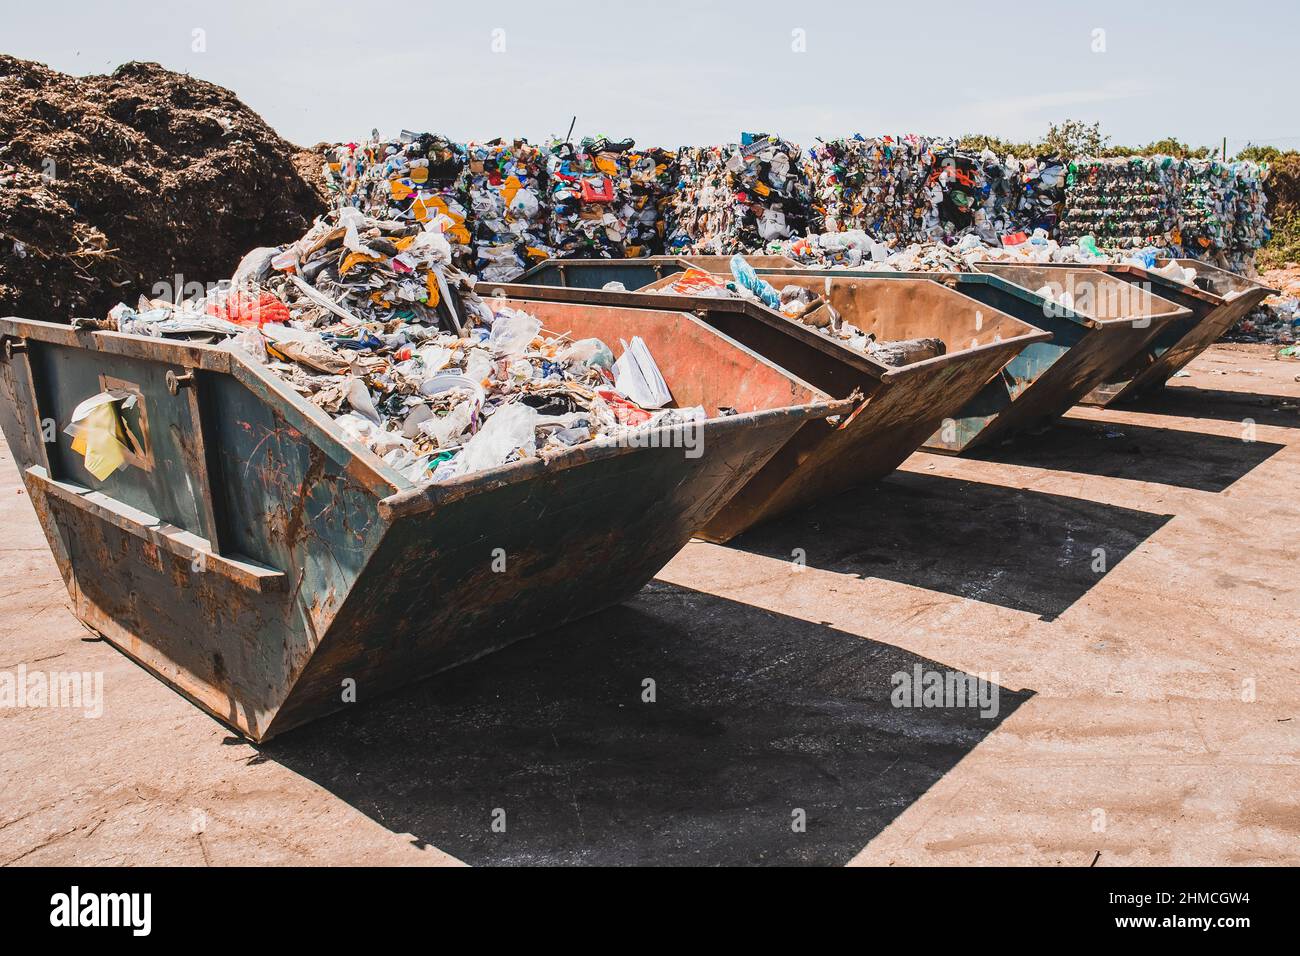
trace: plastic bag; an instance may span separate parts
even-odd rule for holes
[[[541,329],[541,321],[524,313],[503,310],[493,324],[488,344],[496,353],[508,357],[522,355]]]
[[[456,460],[461,466],[460,474],[467,474],[501,465],[518,450],[523,458],[536,456],[535,428],[540,416],[536,409],[521,403],[515,403],[498,409],[487,421],[483,427],[466,445]]]
[[[672,395],[648,348],[639,336],[634,336],[630,344],[625,344],[625,352],[613,365],[616,387],[635,403],[646,409],[656,409],[672,403]]]

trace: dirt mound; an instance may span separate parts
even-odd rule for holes
[[[299,174],[317,195],[322,203],[328,206],[332,203],[332,196],[323,174],[323,169],[327,161],[326,152],[332,148],[332,144],[321,142],[312,147],[299,149],[293,156],[292,161]]]
[[[63,321],[74,315],[102,316],[117,300],[150,291],[156,282],[210,282],[227,276],[251,247],[291,241],[301,235],[325,206],[320,193],[298,170],[298,148],[284,140],[227,89],[146,63],[126,63],[108,76],[72,77],[35,63],[0,55],[0,313]]]

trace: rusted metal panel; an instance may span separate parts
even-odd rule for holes
[[[511,284],[554,286],[570,288],[600,289],[610,282],[619,281],[626,290],[635,290],[665,277],[693,267],[708,272],[728,272],[730,256],[706,255],[666,255],[631,259],[549,259],[538,264],[512,280]],[[797,267],[797,263],[788,257],[777,255],[746,256],[747,261],[756,268]]]
[[[887,283],[829,273],[818,277],[799,273],[781,279],[804,284],[825,295],[846,319],[885,340],[937,335],[951,348],[947,354],[895,369],[772,310],[747,300],[677,296],[655,287],[672,281],[670,276],[636,292],[548,288],[511,284],[506,294],[532,302],[587,302],[645,309],[686,308],[718,330],[823,391],[840,397],[861,396],[853,411],[830,429],[820,422],[804,425],[697,534],[706,539],[722,542],[763,521],[890,473],[1018,352],[1049,337],[1032,326],[926,280]]]
[[[684,255],[677,258],[686,265],[706,272],[717,273],[730,273],[731,255]],[[781,255],[747,254],[743,257],[754,269],[798,268],[798,263],[787,256]]]
[[[778,285],[791,276],[855,276],[902,281],[923,278],[946,286],[1050,333],[1050,341],[1038,341],[1025,348],[925,441],[926,449],[957,454],[1006,440],[1055,420],[1128,360],[1167,323],[1186,317],[1186,310],[1141,290],[1130,293],[1112,278],[1102,279],[1097,310],[1059,308],[1037,293],[1048,281],[1095,281],[1075,270],[1060,274],[1045,274],[1027,266],[1006,266],[1013,271],[1007,275],[992,269],[975,273],[906,273],[863,270],[764,270],[764,277]],[[1128,307],[1136,316],[1121,311],[1120,306]]]
[[[1003,376],[978,395],[949,428],[936,434],[926,445],[934,450],[959,452],[1000,442],[1055,420],[1124,365],[1171,322],[1187,318],[1190,311],[1149,291],[1086,267],[976,263],[979,273],[995,276],[1016,289],[1020,316],[1053,333],[1053,340],[1026,351],[1022,362],[1009,365]],[[1005,289],[987,283],[970,285],[967,293],[988,301],[1008,302]],[[957,285],[971,281],[951,274],[936,280]],[[1059,293],[1070,292],[1073,306],[1063,305]],[[1050,285],[1054,291],[1050,298],[1039,293]]]
[[[1193,259],[1156,260],[1158,268],[1172,262],[1197,271],[1195,284],[1188,285],[1134,265],[1118,264],[1099,264],[1091,266],[1124,281],[1149,287],[1162,297],[1188,309],[1191,315],[1184,319],[1172,321],[1110,379],[1093,390],[1080,401],[1084,404],[1101,405],[1131,400],[1164,387],[1173,376],[1231,329],[1234,324],[1276,291],[1256,281]]]
[[[578,337],[645,337],[681,402],[738,409],[737,414],[704,422],[692,448],[662,428],[638,446],[577,446],[549,461],[512,464],[435,487],[414,487],[346,438],[322,412],[251,361],[229,350],[107,333],[73,333],[65,326],[0,318],[0,336],[19,345],[0,364],[4,431],[80,619],[176,690],[251,738],[260,740],[345,705],[348,679],[358,701],[622,600],[640,588],[771,454],[807,423],[850,410],[680,312],[623,314],[572,307],[551,317]],[[135,383],[147,411],[155,465],[123,467],[102,482],[86,472],[63,430],[76,403],[100,390],[100,373]],[[175,389],[175,378],[192,371],[194,377]],[[56,425],[42,436],[42,416]]]

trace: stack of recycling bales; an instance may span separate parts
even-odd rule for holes
[[[1135,157],[1124,159],[1082,159],[1070,164],[1067,178],[1068,198],[1060,232],[1062,239],[1072,241],[1091,234],[1101,246],[1124,249],[1166,244],[1177,230],[1177,210],[1175,180],[1170,171],[1170,163],[1147,157]]]
[[[620,155],[623,174],[619,187],[625,192],[624,213],[627,221],[626,256],[631,257],[662,254],[665,250],[666,219],[676,180],[676,157],[672,151],[657,147],[644,150],[628,150]]]
[[[547,200],[547,152],[523,139],[509,141],[498,139],[485,143],[466,144],[466,165],[462,178],[463,188],[469,200],[474,270],[483,281],[509,281],[530,266],[551,256],[552,252],[547,242],[549,211]]]
[[[632,140],[555,141],[542,150],[522,140],[458,145],[441,136],[404,132],[398,141],[350,144],[328,151],[327,181],[340,200],[381,218],[423,222],[436,215],[446,216],[455,264],[490,281],[507,281],[546,256],[613,258],[666,253],[718,254],[780,252],[816,264],[852,264],[867,256],[877,262],[910,244],[957,244],[972,236],[989,247],[1012,247],[1038,232],[1069,246],[1091,235],[1098,247],[1120,251],[1152,248],[1203,258],[1241,270],[1269,235],[1263,180],[1268,167],[1162,156],[1064,161],[1054,155],[1026,158],[962,150],[954,139],[910,135],[819,140],[807,153],[777,136],[745,134],[738,145],[637,150]]]
[[[1212,160],[1187,160],[1180,164],[1179,177],[1181,184],[1178,197],[1180,210],[1179,237],[1181,247],[1193,257],[1214,256],[1237,270],[1270,235],[1266,196],[1263,185],[1265,170],[1253,162],[1224,163]]]
[[[812,191],[801,162],[799,147],[776,136],[745,134],[740,144],[721,147],[684,148],[678,152],[679,182],[671,213],[668,242],[669,251],[691,251],[702,254],[729,254],[764,249],[769,242],[790,240],[806,234],[810,225]]]
[[[440,214],[450,220],[447,231],[454,261],[459,268],[468,268],[471,263],[467,205],[463,175],[467,164],[465,147],[442,136],[403,131],[397,141],[335,146],[326,168],[327,180],[344,204],[351,205],[376,218],[404,222],[427,223]]]
[[[627,225],[621,188],[620,148],[630,144],[610,144],[606,139],[594,140],[586,137],[578,146],[568,141],[556,141],[549,145],[550,228],[549,243],[557,256],[584,258],[622,258],[625,253]]]
[[[723,147],[698,147],[682,146],[677,153],[677,180],[669,207],[665,245],[668,253],[684,253],[706,249],[712,239],[729,233],[732,208],[724,180]]]
[[[919,216],[917,199],[929,168],[928,149],[921,137],[911,136],[896,140],[892,137],[868,138],[857,135],[848,139],[820,140],[811,148],[805,169],[813,190],[813,227],[819,232],[844,232],[861,230],[881,239],[909,239],[915,235]]]
[[[960,150],[955,139],[916,136],[867,138],[859,134],[849,139],[821,140],[810,150],[805,169],[814,194],[813,229],[823,233],[862,231],[882,242],[897,243],[931,240],[954,241],[972,232],[988,243],[998,243],[1005,236],[1055,226],[1063,196],[1063,165],[1055,156],[1021,161],[1011,157],[1000,159],[989,149],[977,154]]]
[[[1211,259],[1240,270],[1270,234],[1263,183],[1267,168],[1248,162],[1226,164],[1211,160],[1179,159],[1167,156],[1080,160],[1069,164],[1067,210],[1060,229],[1061,241],[1073,241],[1085,235],[1093,235],[1101,246],[1124,249],[1158,246],[1179,255]]]
[[[560,257],[619,258],[657,254],[663,251],[664,217],[674,184],[672,152],[661,149],[636,150],[634,140],[615,142],[603,137],[597,139],[585,138],[577,145],[564,140],[550,143],[549,177],[550,193],[550,245]]]

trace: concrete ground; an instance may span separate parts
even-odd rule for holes
[[[239,864],[768,863],[1125,865],[1129,864],[1300,864],[1300,363],[1275,361],[1268,347],[1216,345],[1160,398],[1123,411],[1080,409],[1036,439],[970,461],[918,453],[884,483],[748,534],[727,547],[693,542],[634,601],[255,748],[79,626],[6,448],[0,468],[0,667],[104,673],[104,715],[55,708],[0,708],[0,864]],[[998,691],[995,708],[891,706],[894,673],[984,674]],[[644,678],[654,679],[655,703],[642,702]]]

